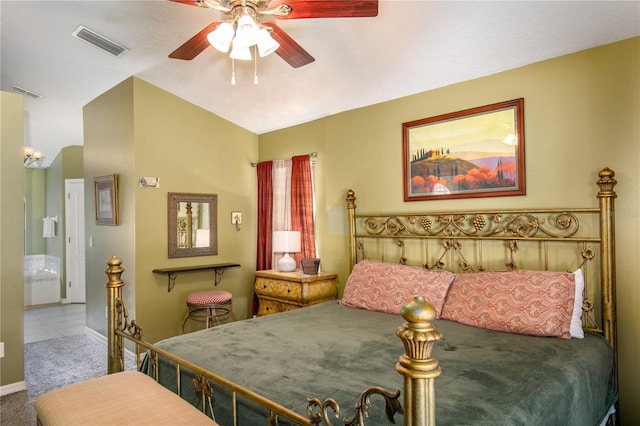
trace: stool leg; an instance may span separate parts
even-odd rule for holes
[[[207,313],[205,324],[205,328],[210,328],[211,326],[211,320],[213,312],[211,307],[209,307],[206,309]]]
[[[184,334],[184,331],[186,323],[189,318],[191,313],[191,309],[189,305],[187,305],[187,312],[182,322],[181,327],[181,334]]]
[[[232,302],[230,302],[228,306],[228,309],[229,315],[233,321],[235,321],[237,320],[233,312],[232,307]]]

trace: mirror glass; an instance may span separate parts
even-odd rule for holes
[[[217,255],[217,195],[211,194],[168,193],[168,258]]]

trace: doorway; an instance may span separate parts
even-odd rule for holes
[[[85,278],[85,234],[84,225],[85,221],[84,208],[84,179],[65,179],[65,228],[66,232],[65,239],[66,253],[65,257],[66,281],[65,285],[66,289],[66,301],[69,303],[85,303],[86,299]]]

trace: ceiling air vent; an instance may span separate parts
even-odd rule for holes
[[[12,89],[13,91],[22,95],[28,96],[37,99],[41,97],[41,95],[18,86],[14,85],[13,84]]]
[[[114,56],[119,56],[128,50],[124,47],[119,45],[112,41],[81,25],[72,32],[73,36],[91,44],[105,51]]]

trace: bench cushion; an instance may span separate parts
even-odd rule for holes
[[[66,386],[46,393],[35,401],[35,409],[39,420],[43,426],[54,425],[144,425],[216,425],[214,421],[174,393],[157,383],[153,378],[136,371],[125,371]]]

